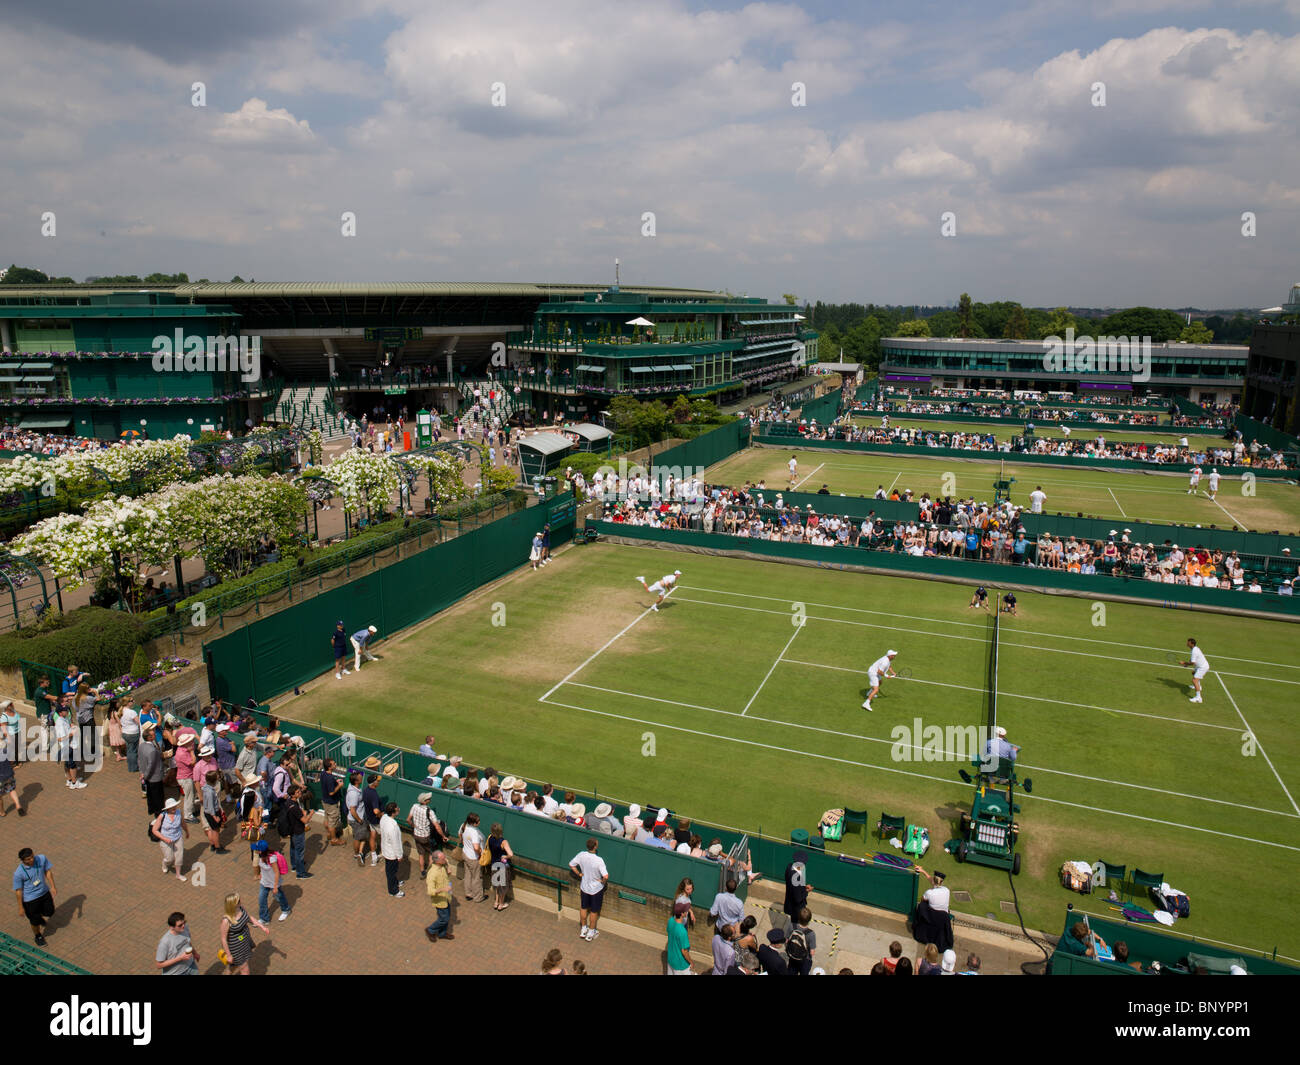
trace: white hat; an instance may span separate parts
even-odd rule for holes
[[[230,725],[224,722],[217,725],[215,730],[218,734],[229,731]]]
[[[172,810],[180,805],[180,800],[173,797],[166,800],[163,810]]]
[[[681,571],[679,570],[675,570],[674,573],[675,575],[679,576],[681,575]]]
[[[204,745],[199,752],[200,757],[207,757],[214,754],[214,748],[210,745]]]
[[[669,811],[665,808],[660,808],[657,813],[656,818],[656,822],[661,823],[666,822]]]
[[[377,631],[377,627],[373,625],[368,626],[368,630],[371,634],[375,634]]]
[[[892,657],[897,656],[898,652],[895,650],[888,650],[887,653],[887,657]]]
[[[942,972],[951,974],[955,972],[956,958],[955,950],[949,949],[943,953],[941,964]]]
[[[690,855],[691,851],[691,848],[688,842],[683,842],[677,846],[676,851],[677,853]]]
[[[628,816],[634,818],[640,818],[641,814],[641,808],[639,805],[634,803],[629,806],[628,811]]]
[[[1007,733],[1005,728],[1001,726],[995,726],[995,734],[999,737],[1005,737]]]

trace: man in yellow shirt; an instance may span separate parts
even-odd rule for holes
[[[431,943],[436,943],[438,939],[454,940],[454,935],[449,932],[451,895],[451,883],[447,859],[443,851],[439,850],[433,853],[432,858],[433,863],[429,869],[426,880],[429,899],[437,915],[434,923],[425,929],[426,935]]]

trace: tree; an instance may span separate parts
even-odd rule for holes
[[[1194,322],[1187,325],[1181,332],[1178,338],[1179,342],[1194,344],[1209,344],[1214,342],[1214,335],[1202,322]]]
[[[960,321],[957,311],[942,310],[925,318],[931,336],[942,337],[953,337],[959,335]]]
[[[928,337],[931,335],[929,326],[925,320],[921,319],[913,319],[901,323],[898,328],[897,333],[899,337]]]
[[[965,340],[971,337],[973,324],[972,302],[968,293],[962,293],[959,299],[958,313],[958,335]]]
[[[1027,339],[1029,335],[1029,322],[1024,310],[1020,305],[1016,303],[1007,319],[1004,334],[1009,339]]]
[[[797,306],[797,295],[792,293],[784,293],[783,298],[786,304],[790,306]]]
[[[1076,328],[1076,320],[1066,307],[1057,307],[1038,330],[1040,338],[1056,336],[1063,336],[1066,330]]]
[[[682,424],[690,421],[692,417],[692,411],[690,401],[683,395],[678,395],[670,410],[673,421],[678,424]]]
[[[1099,324],[1098,335],[1149,337],[1157,344],[1177,339],[1182,332],[1185,324],[1183,317],[1173,311],[1143,307],[1134,307],[1113,314]]]
[[[36,268],[22,267],[12,264],[0,280],[0,284],[11,285],[43,284],[50,282],[50,276]]]

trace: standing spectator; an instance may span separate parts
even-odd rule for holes
[[[433,848],[432,842],[433,816],[428,805],[433,796],[431,791],[418,794],[417,799],[408,812],[407,823],[412,832],[420,863],[420,879],[426,879]]]
[[[113,750],[115,763],[123,761],[125,748],[121,722],[121,710],[115,701],[111,701],[107,715],[108,743]]]
[[[214,744],[218,770],[221,780],[221,790],[228,795],[236,793],[238,789],[235,774],[237,755],[235,745],[231,738],[233,734],[229,723],[223,722],[216,726],[216,734]]]
[[[150,723],[140,729],[139,763],[140,783],[144,784],[144,796],[148,801],[149,818],[162,812],[162,753],[153,737],[157,728],[156,724]],[[127,756],[130,756],[130,746],[127,746]]]
[[[604,893],[609,877],[606,865],[597,853],[598,840],[594,837],[587,840],[585,853],[579,853],[569,864],[571,870],[580,877],[580,937],[592,943],[599,934],[596,926],[602,906]]]
[[[352,672],[344,667],[347,651],[347,637],[343,621],[339,620],[331,637],[331,644],[335,659],[336,679],[341,680],[344,675]]]
[[[391,897],[402,898],[406,895],[401,889],[404,882],[398,879],[399,868],[403,853],[401,830],[395,816],[400,811],[397,802],[389,802],[384,808],[379,823],[379,831],[381,851],[384,859],[388,893]]]
[[[354,844],[354,856],[360,866],[364,867],[365,861],[363,852],[370,835],[368,824],[366,820],[363,797],[363,790],[361,786],[362,774],[354,770],[349,773],[349,785],[345,797],[347,823],[352,833]]]
[[[758,948],[757,953],[763,972],[769,975],[790,975],[790,968],[781,950],[785,943],[785,934],[783,929],[775,928],[767,933],[767,943],[761,944]]]
[[[59,696],[52,690],[50,678],[43,674],[38,680],[38,688],[33,694],[33,703],[38,721],[43,714],[48,724],[52,724],[55,710],[59,702]]]
[[[0,740],[6,745],[6,749],[11,760],[21,760],[21,756],[18,752],[19,732],[21,717],[15,709],[12,699],[0,702],[0,734]]]
[[[695,923],[691,899],[694,889],[694,882],[689,878],[683,878],[679,883],[675,896],[674,905],[685,903],[687,907],[687,929],[693,928]]]
[[[66,776],[66,785],[69,790],[80,790],[87,787],[87,782],[77,779],[80,746],[79,737],[71,719],[71,708],[65,699],[58,707],[54,727],[59,760],[63,763]]]
[[[21,805],[17,791],[14,765],[10,758],[12,744],[6,736],[0,746],[0,817],[7,816],[3,808],[6,796],[20,816],[26,816],[26,811]]]
[[[184,913],[177,911],[170,914],[168,921],[168,930],[159,941],[156,951],[156,968],[164,975],[199,975],[199,953],[194,950]]]
[[[306,829],[311,817],[310,812],[304,810],[300,802],[303,793],[301,787],[295,784],[291,786],[281,809],[280,822],[287,829],[290,846],[290,861],[297,879],[308,879],[313,875],[307,871],[305,863],[306,837]],[[286,834],[281,832],[282,837]]]
[[[509,891],[511,870],[510,862],[513,857],[513,853],[508,841],[504,837],[502,824],[494,823],[491,828],[487,843],[490,854],[490,874],[495,896],[494,909],[500,912],[509,906],[506,900]]]
[[[264,924],[270,920],[269,898],[274,894],[281,910],[278,921],[286,921],[293,911],[283,890],[282,881],[283,876],[288,870],[288,863],[280,852],[271,850],[266,840],[255,843],[253,849],[258,858],[259,872],[259,918]]]
[[[428,895],[436,915],[435,922],[426,928],[426,935],[430,942],[435,942],[440,938],[454,940],[454,935],[449,932],[451,899],[452,891],[450,873],[445,853],[440,849],[433,852],[431,865],[426,878]]]
[[[51,873],[52,865],[44,854],[35,854],[30,847],[20,849],[18,856],[20,863],[13,874],[13,886],[20,908],[20,912],[27,920],[33,932],[36,945],[44,947],[47,943],[42,930],[49,917],[53,916],[57,891]]]
[[[250,732],[243,737],[242,747],[236,759],[235,770],[237,776],[243,785],[247,785],[246,777],[250,774],[258,775],[256,771],[259,757],[257,746],[257,735]]]
[[[480,902],[485,901],[487,897],[482,884],[482,868],[479,863],[485,842],[482,832],[478,829],[479,814],[471,812],[467,817],[460,834],[460,842],[464,860],[464,892],[467,901]]]
[[[367,779],[366,787],[362,791],[362,801],[367,827],[369,831],[369,843],[371,850],[371,867],[377,866],[380,858],[380,824],[383,814],[383,802],[377,787],[381,777],[377,774],[371,774]]]
[[[807,904],[808,896],[813,889],[807,882],[807,853],[802,850],[794,851],[792,860],[785,870],[785,897],[782,911],[791,922],[795,921],[799,913]]]
[[[735,937],[735,926],[719,924],[715,929],[715,933],[712,940],[712,951],[714,959],[714,965],[710,975],[730,975],[739,974],[743,972],[736,963],[736,954],[732,944]]]
[[[226,820],[226,815],[221,806],[218,794],[219,773],[213,769],[207,773],[202,789],[202,810],[206,835],[215,854],[229,853],[221,844],[220,834]]]
[[[737,887],[737,881],[733,878],[729,878],[725,884],[725,891],[717,893],[710,909],[710,915],[714,918],[715,926],[720,927],[725,925],[738,924],[744,918],[744,904],[735,894]]]
[[[323,760],[319,778],[325,824],[325,847],[345,845],[345,841],[341,836],[341,814],[340,807],[344,792],[343,786],[335,770],[335,762],[328,757]]]
[[[247,927],[251,922],[268,935],[270,930],[264,921],[253,919],[242,906],[238,893],[231,893],[226,896],[223,916],[220,927],[221,946],[220,959],[226,964],[228,973],[232,975],[249,975],[249,962],[254,948]],[[288,915],[282,914],[281,920]]]
[[[691,911],[689,902],[677,901],[674,905],[673,914],[667,925],[667,975],[693,975],[690,958],[690,943],[686,923]]]
[[[181,788],[181,809],[186,822],[197,822],[194,816],[195,798],[195,782],[193,778],[194,767],[197,760],[195,748],[196,733],[191,730],[178,734],[174,763],[178,782]]]
[[[810,927],[812,916],[810,910],[805,906],[796,917],[796,925],[786,944],[786,954],[793,975],[808,975],[812,968],[816,945],[816,934]]]
[[[188,838],[188,828],[181,815],[179,808],[179,800],[173,797],[168,799],[151,824],[150,830],[153,837],[159,841],[162,853],[162,866],[164,874],[174,870],[176,877],[182,882],[187,881],[182,871],[184,853],[183,838]]]
[[[373,661],[377,659],[369,652],[368,645],[369,640],[377,631],[376,626],[372,625],[367,628],[354,633],[351,638],[351,644],[355,653],[354,670],[359,671],[361,667],[361,661],[363,653],[367,661]]]

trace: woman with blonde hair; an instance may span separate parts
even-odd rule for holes
[[[269,926],[260,920],[251,917],[242,906],[239,895],[232,892],[226,896],[223,916],[220,927],[221,945],[218,957],[227,965],[227,975],[250,975],[249,963],[254,946],[247,928],[251,922],[266,934],[270,934]]]

